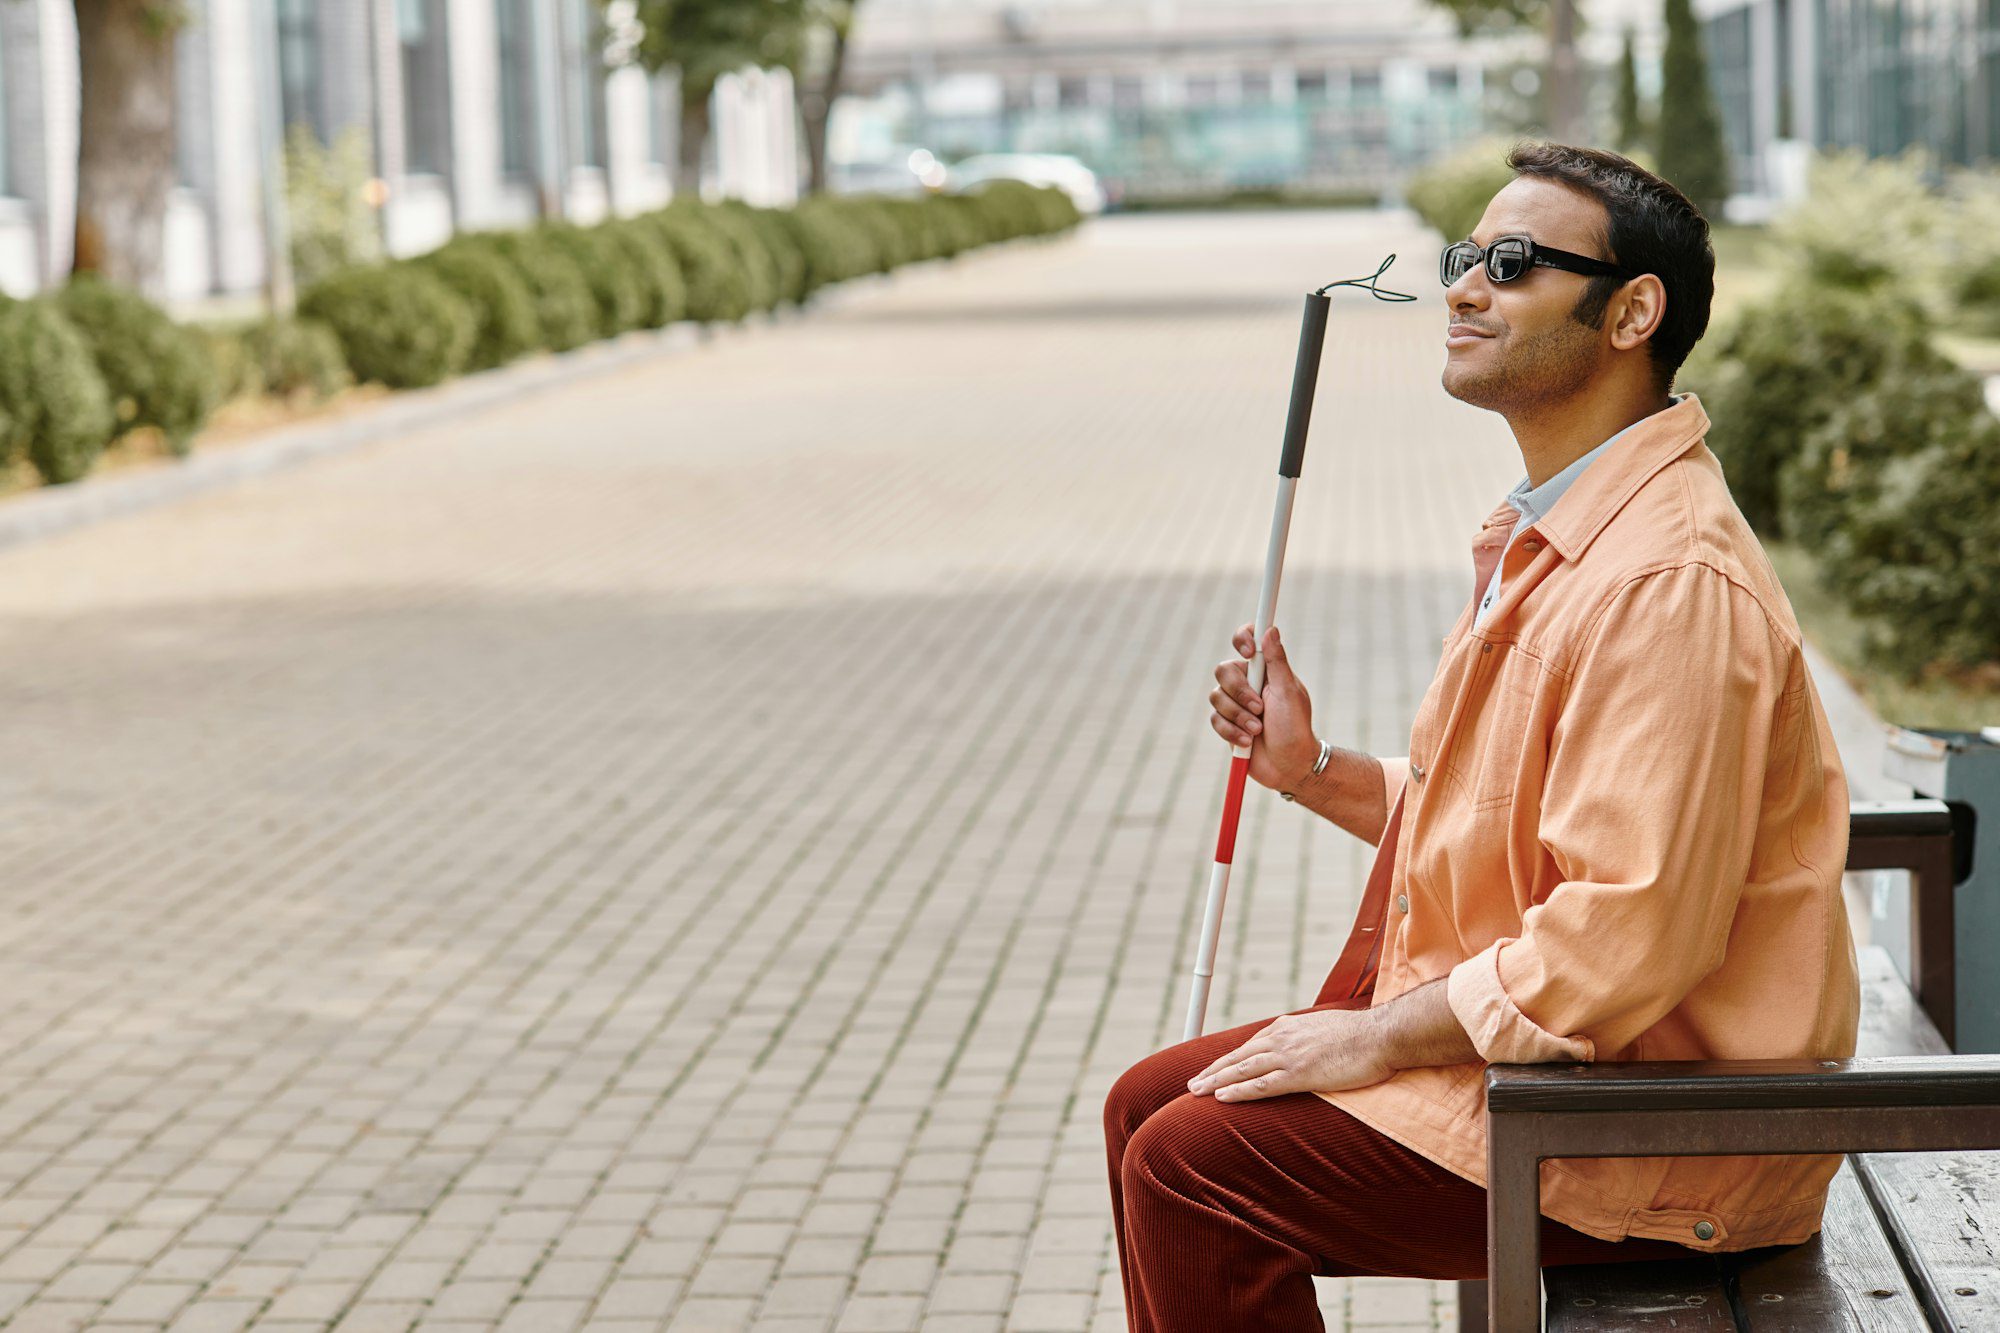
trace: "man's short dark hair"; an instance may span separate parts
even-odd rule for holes
[[[1713,295],[1715,262],[1708,221],[1677,187],[1616,152],[1553,143],[1521,142],[1510,151],[1505,164],[1518,174],[1557,181],[1599,200],[1608,215],[1608,236],[1601,238],[1606,255],[1630,270],[1658,276],[1665,291],[1665,313],[1647,342],[1656,386],[1663,395],[1671,390],[1675,375],[1708,326]],[[1591,328],[1601,327],[1610,296],[1625,280],[1603,275],[1591,277],[1571,316]]]

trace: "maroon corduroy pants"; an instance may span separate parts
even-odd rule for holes
[[[1483,1279],[1486,1274],[1485,1190],[1363,1124],[1310,1092],[1228,1103],[1187,1091],[1187,1081],[1269,1024],[1269,1018],[1181,1042],[1140,1060],[1115,1081],[1103,1108],[1112,1202],[1129,1328],[1136,1333],[1297,1333],[1323,1329],[1311,1277],[1375,1275],[1438,1279]],[[1545,1265],[1689,1257],[1695,1251],[1670,1242],[1644,1239],[1604,1242],[1544,1217],[1540,1252]],[[1367,1000],[1350,998],[1291,1012],[1366,1006]]]

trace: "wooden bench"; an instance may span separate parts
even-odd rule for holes
[[[1862,950],[1863,1017],[1856,1059],[1842,1061],[1731,1061],[1489,1066],[1486,1077],[1489,1118],[1489,1283],[1460,1283],[1460,1330],[1573,1330],[1741,1330],[1834,1333],[1839,1330],[2000,1330],[2000,1153],[1970,1151],[2000,1148],[2000,1057],[1952,1055],[1952,891],[1964,868],[1954,860],[1953,812],[1939,801],[1855,805],[1848,869],[1910,868],[1913,994],[1879,948]],[[1831,1187],[1821,1234],[1802,1245],[1709,1255],[1669,1262],[1539,1268],[1539,1163],[1551,1157],[1849,1153]]]

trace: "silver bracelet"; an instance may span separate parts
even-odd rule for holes
[[[1334,747],[1329,741],[1321,740],[1318,757],[1310,770],[1310,775],[1317,776],[1323,773],[1329,761]],[[1289,802],[1296,802],[1297,798],[1291,791],[1280,791],[1281,798]]]

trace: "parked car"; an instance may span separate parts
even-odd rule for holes
[[[836,193],[877,193],[893,195],[920,195],[943,188],[947,180],[946,169],[930,151],[914,144],[893,145],[884,156],[852,161],[829,161],[828,166],[829,188]]]
[[[1078,158],[1064,154],[1034,153],[998,153],[974,155],[952,166],[948,173],[949,188],[962,191],[996,179],[1016,180],[1039,186],[1055,186],[1064,190],[1083,214],[1091,215],[1103,212],[1107,202],[1107,195],[1096,174]]]

